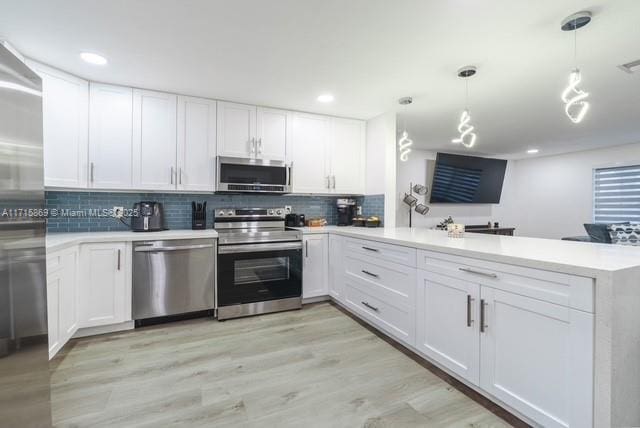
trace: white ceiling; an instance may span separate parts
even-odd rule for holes
[[[405,122],[418,148],[450,151],[457,121],[464,104],[464,83],[455,74],[460,65],[476,64],[479,74],[470,80],[470,111],[479,136],[474,153],[520,157],[527,148],[537,147],[545,154],[640,141],[640,74],[628,75],[615,66],[640,58],[640,0],[629,0],[232,0],[0,0],[0,36],[10,41],[25,55],[92,80],[263,105],[366,119],[396,108],[399,96],[412,95],[415,103],[400,113],[400,125]],[[560,94],[573,64],[573,35],[560,31],[559,24],[564,17],[583,8],[594,12],[594,21],[578,33],[578,61],[583,73],[583,87],[591,93],[592,108],[583,123],[574,126],[564,115]],[[104,54],[110,62],[102,68],[82,63],[77,54],[86,50]],[[332,92],[336,100],[327,106],[316,102],[317,94]]]

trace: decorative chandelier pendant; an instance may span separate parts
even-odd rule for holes
[[[569,119],[574,123],[580,123],[584,118],[589,108],[590,104],[586,100],[590,95],[579,87],[582,79],[580,70],[576,66],[569,76],[569,81],[568,85],[562,93],[561,98],[565,105],[565,112]],[[574,14],[564,19],[561,24],[561,31],[574,31],[574,63],[577,63],[577,30],[588,24],[591,20],[591,13],[587,11],[583,11]]]
[[[460,118],[459,124],[457,129],[460,134],[459,138],[452,139],[452,143],[461,144],[466,148],[470,148],[474,146],[476,139],[476,135],[473,131],[475,127],[469,124],[471,118],[468,110],[464,110]]]
[[[404,130],[401,135],[400,139],[398,141],[398,148],[400,156],[400,161],[405,162],[408,160],[411,149],[410,147],[413,145],[413,141],[410,137],[406,129],[406,117],[404,121],[405,123]],[[412,97],[403,97],[398,100],[399,104],[403,106],[409,106],[412,102]]]
[[[576,124],[581,122],[589,109],[590,103],[585,99],[589,97],[589,94],[578,87],[581,81],[581,74],[579,69],[575,69],[569,76],[569,83],[567,87],[563,92],[561,97],[563,102],[565,103],[565,112],[571,121]]]
[[[452,139],[451,142],[455,144],[461,144],[467,148],[472,148],[475,144],[477,136],[474,132],[475,127],[470,124],[471,118],[468,107],[468,80],[465,80],[465,105],[467,106],[461,114],[457,130],[460,134],[457,138]],[[474,66],[466,66],[458,70],[458,77],[466,79],[476,74],[478,69]]]

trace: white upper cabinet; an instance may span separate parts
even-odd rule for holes
[[[218,102],[217,129],[217,154],[220,156],[239,157],[244,158],[255,157],[256,153],[256,107],[251,105],[223,102]]]
[[[215,187],[216,149],[216,101],[198,98],[178,96],[177,146],[177,158],[178,166],[177,189],[191,191],[213,191]]]
[[[133,185],[132,153],[133,149],[133,90],[129,88],[95,83],[90,83],[89,106],[89,187],[101,189],[131,189]]]
[[[331,143],[330,155],[331,163],[331,191],[340,194],[363,194],[365,186],[365,122],[360,120],[333,118],[333,137]]]
[[[290,134],[291,122],[291,113],[286,111],[268,108],[258,107],[257,114],[256,157],[271,160],[285,161],[287,142]]]
[[[331,121],[330,117],[300,113],[294,113],[292,155],[292,184],[294,193],[330,193],[330,187],[329,172],[327,166],[327,153]]]
[[[177,96],[172,94],[135,89],[133,95],[133,187],[137,189],[152,190],[175,190],[177,181],[176,148],[176,120]]]
[[[87,187],[88,165],[88,122],[89,82],[44,65],[30,61],[27,64],[34,69],[42,79],[43,87],[43,130],[44,152],[44,178],[46,186],[50,186],[70,188],[83,188]]]

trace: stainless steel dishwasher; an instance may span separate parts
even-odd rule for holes
[[[190,239],[188,240],[175,240],[145,241],[134,243],[133,260],[133,319],[137,320],[214,309],[215,305],[215,275],[216,239]]]

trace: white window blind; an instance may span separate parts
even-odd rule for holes
[[[631,166],[595,169],[594,174],[594,222],[601,223],[640,222],[640,165]]]

